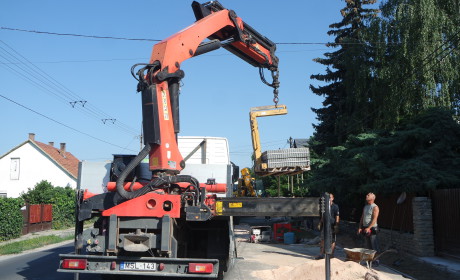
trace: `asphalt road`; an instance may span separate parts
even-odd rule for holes
[[[270,279],[271,271],[282,269],[287,271],[297,266],[314,261],[313,259],[319,252],[318,246],[307,246],[304,244],[293,244],[289,245],[281,244],[257,244],[245,242],[248,237],[247,231],[235,229],[235,234],[237,238],[238,259],[236,259],[234,267],[230,271],[225,274],[225,280],[253,280]],[[73,252],[73,241],[67,241],[62,243],[51,245],[13,256],[0,256],[0,279],[11,280],[17,280],[21,279],[32,280],[38,279],[43,280],[74,280],[74,273],[58,273],[57,270],[59,262],[58,254],[67,254]],[[101,280],[100,276],[93,274],[80,274],[80,280]],[[404,279],[398,275],[392,275],[391,279]],[[175,278],[163,279],[166,280],[180,280]]]
[[[30,280],[74,280],[74,274],[57,272],[59,261],[58,254],[67,254],[73,252],[73,241],[67,241],[59,244],[49,245],[42,248],[32,250],[16,255],[12,255],[0,256],[0,279],[11,280],[21,280],[25,279]],[[244,254],[240,259],[236,260],[234,268],[225,275],[225,280],[237,280],[254,279],[247,276],[252,270],[250,265],[246,262],[248,255]],[[99,280],[102,278],[98,275],[92,274],[80,274],[80,280]],[[245,251],[246,246],[253,244],[238,242],[238,250]],[[169,280],[177,280],[172,278]]]
[[[69,241],[51,245],[16,255],[12,255],[0,256],[0,280],[74,280],[74,273],[67,273],[57,272],[59,264],[59,254],[68,254],[74,252],[73,241]],[[101,280],[102,278],[96,274],[79,274],[79,280]],[[146,279],[153,280],[156,278],[148,277],[138,277],[124,277],[123,280],[135,280]],[[170,278],[167,280],[180,280],[176,278]]]
[[[0,263],[1,279],[10,280],[73,280],[75,276],[71,273],[58,273],[56,270],[59,264],[59,254],[69,253],[73,252],[73,241],[69,241],[61,244],[58,247],[54,246],[49,246],[22,254],[0,258]],[[80,277],[81,280],[100,280],[100,277],[96,275],[85,275],[84,277]]]
[[[310,258],[307,253],[311,254],[319,249],[315,248],[306,248],[302,246],[290,246],[288,249],[285,245],[265,244],[256,244],[244,242],[238,242],[237,246],[240,256],[235,262],[235,266],[225,275],[225,280],[257,280],[262,279],[252,274],[257,271],[273,269],[282,263],[293,265],[297,263],[304,262],[306,258]],[[0,263],[1,279],[10,280],[73,280],[75,276],[71,273],[60,273],[56,271],[59,263],[59,254],[64,254],[73,252],[73,240],[59,244],[60,246],[51,245],[44,248],[13,256],[0,257]],[[100,276],[91,274],[80,274],[80,280],[101,280]]]

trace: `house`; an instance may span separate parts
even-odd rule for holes
[[[28,139],[24,142],[15,147],[0,157],[0,196],[18,198],[22,192],[27,192],[29,188],[33,188],[39,181],[46,180],[55,186],[63,187],[68,186],[76,189],[78,174],[78,167],[79,161],[76,157],[66,150],[66,143],[61,143],[59,148],[54,147],[54,142],[50,142],[46,144],[36,141],[34,133],[29,133]]]
[[[309,144],[308,140],[310,139],[293,139],[291,138],[290,140],[291,148],[309,148]]]

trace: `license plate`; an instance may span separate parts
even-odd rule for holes
[[[151,271],[156,271],[156,263],[140,262],[121,262],[120,265],[120,270],[132,270]]]

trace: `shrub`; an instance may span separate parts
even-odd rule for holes
[[[59,229],[68,228],[74,226],[75,220],[75,208],[76,194],[75,190],[70,187],[54,187],[50,182],[43,180],[35,185],[33,189],[29,188],[27,193],[22,193],[22,198],[29,204],[53,204],[53,229]]]
[[[49,182],[45,180],[42,180],[33,187],[35,188],[28,188],[27,192],[22,194],[21,196],[25,201],[26,203],[33,204],[50,204],[52,201],[54,194],[54,186]]]
[[[21,208],[24,204],[23,199],[19,198],[0,198],[0,241],[3,241],[19,237],[21,235],[23,224],[23,217],[21,212]]]
[[[75,211],[76,191],[68,186],[64,188],[60,187],[55,187],[54,190],[55,192],[51,202],[53,206],[53,229],[60,229],[72,227],[75,225]]]

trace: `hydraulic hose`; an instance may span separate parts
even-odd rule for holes
[[[129,192],[124,189],[124,184],[125,180],[128,175],[135,167],[139,165],[144,158],[148,156],[151,148],[150,144],[146,143],[145,147],[141,150],[139,154],[132,160],[122,172],[118,178],[116,184],[117,193],[124,198],[129,200],[138,197],[147,193],[151,190],[144,187],[133,192]]]
[[[181,175],[160,177],[155,179],[149,184],[135,191],[129,192],[124,189],[125,180],[128,175],[135,167],[139,165],[144,158],[148,156],[151,148],[150,144],[147,143],[141,151],[127,166],[122,172],[118,178],[116,182],[116,189],[118,194],[122,197],[128,200],[139,197],[152,191],[163,185],[171,184],[175,184],[181,182],[187,182],[194,186],[195,191],[199,200],[200,197],[199,181],[195,178],[191,176],[187,175]]]

